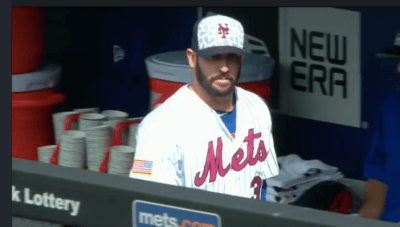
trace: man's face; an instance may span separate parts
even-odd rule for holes
[[[202,88],[208,93],[213,96],[220,97],[225,97],[231,94],[234,90],[236,84],[240,77],[240,73],[242,61],[242,56],[233,54],[226,54],[222,55],[216,55],[210,58],[196,57],[196,76],[197,80]]]

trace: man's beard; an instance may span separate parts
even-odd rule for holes
[[[230,88],[226,91],[222,92],[217,90],[212,87],[212,83],[216,80],[221,78],[224,76],[218,76],[214,78],[211,79],[211,81],[207,81],[205,76],[203,72],[200,68],[198,62],[198,58],[196,58],[196,76],[197,80],[202,88],[209,94],[216,97],[225,97],[231,94],[232,94],[239,79],[241,75],[241,66],[239,67],[238,74],[235,81],[234,80]],[[232,81],[232,78],[226,78],[228,79]]]

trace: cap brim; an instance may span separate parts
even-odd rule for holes
[[[377,54],[378,57],[391,57],[400,58],[400,46],[395,46],[388,48],[384,50]]]
[[[212,47],[198,51],[198,56],[203,57],[211,57],[215,55],[222,54],[231,54],[244,55],[244,50],[236,47],[228,46],[219,46],[217,47]]]

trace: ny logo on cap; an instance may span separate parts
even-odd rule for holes
[[[224,24],[226,25],[225,28],[220,24],[219,25],[219,30],[218,28],[219,33],[217,34],[221,34],[223,35],[222,38],[226,38],[225,34],[226,35],[230,33],[227,32],[229,31],[228,24]]]

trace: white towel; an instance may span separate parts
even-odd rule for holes
[[[278,163],[280,164],[280,168],[279,175],[267,179],[267,185],[271,187],[276,186],[282,188],[286,188],[300,184],[310,182],[317,179],[318,176],[323,175],[333,175],[338,171],[338,167],[329,166],[318,160],[305,160],[301,159],[298,155],[292,154],[287,156],[278,157]]]
[[[296,185],[286,188],[282,188],[275,186],[268,186],[267,184],[267,189],[266,193],[271,195],[282,196],[287,196],[293,193],[296,193],[307,190],[320,183],[326,181],[332,181],[341,182],[341,181],[344,177],[344,175],[340,172],[336,172],[335,174],[331,175],[321,175],[317,177],[312,181]]]
[[[270,202],[278,203],[283,204],[288,204],[296,201],[306,192],[311,188],[319,183],[326,181],[330,181],[341,182],[343,178],[344,177],[342,173],[338,172],[333,176],[326,175],[320,176],[314,181],[298,185],[296,189],[277,193],[275,189],[272,189],[267,187],[266,200]]]

